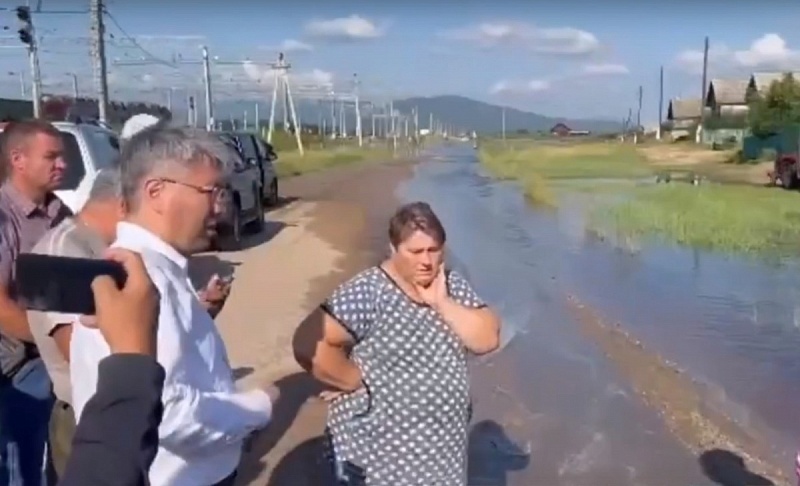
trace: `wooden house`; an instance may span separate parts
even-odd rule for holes
[[[709,85],[705,102],[705,107],[710,111],[710,115],[719,118],[740,118],[746,116],[749,108],[747,100],[749,80],[729,79],[712,79]]]
[[[550,129],[550,134],[554,136],[561,136],[559,137],[568,136],[572,131],[565,123],[558,123]]]
[[[761,72],[752,74],[749,80],[747,88],[747,96],[749,100],[751,96],[763,95],[768,91],[773,82],[779,81],[787,74],[791,73],[796,81],[800,82],[800,72],[790,72]]]

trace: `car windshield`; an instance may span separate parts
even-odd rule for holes
[[[87,130],[87,142],[89,142],[96,169],[101,169],[113,166],[117,164],[120,150],[119,141],[116,135],[112,132],[102,129]]]
[[[59,188],[61,190],[76,190],[86,173],[84,160],[79,143],[73,134],[66,132],[61,132],[61,135],[64,148],[64,159],[66,163],[66,169],[63,176],[62,182]]]

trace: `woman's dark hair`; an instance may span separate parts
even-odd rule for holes
[[[415,231],[420,231],[434,239],[438,244],[443,245],[446,241],[446,232],[441,222],[428,203],[422,202],[413,202],[402,206],[397,210],[390,220],[388,234],[391,244],[396,247],[411,236]]]

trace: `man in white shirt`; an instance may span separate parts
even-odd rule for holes
[[[220,141],[206,133],[193,130],[155,127],[136,134],[124,145],[120,159],[122,195],[128,211],[126,220],[118,225],[115,246],[141,253],[149,274],[161,296],[157,340],[157,359],[167,372],[163,395],[164,415],[159,431],[159,450],[150,471],[152,486],[192,486],[233,485],[244,441],[250,434],[268,424],[277,390],[273,387],[242,392],[236,389],[224,346],[211,317],[199,301],[187,274],[187,257],[208,247],[208,238],[212,235],[219,198],[232,156]],[[109,348],[97,330],[78,326],[72,332],[70,370],[74,409],[78,419],[87,401],[96,391],[98,362],[109,354]]]

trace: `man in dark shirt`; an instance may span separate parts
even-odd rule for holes
[[[0,486],[9,484],[40,485],[42,476],[42,465],[48,433],[48,423],[53,401],[50,379],[35,347],[24,309],[17,301],[14,285],[14,262],[20,253],[29,252],[38,240],[50,229],[72,213],[53,192],[60,184],[66,165],[61,133],[48,122],[39,119],[8,124],[4,129],[0,149],[0,162],[7,177],[0,187],[0,372]]]
[[[84,321],[85,325],[97,326],[113,354],[100,361],[97,392],[87,403],[77,427],[71,452],[60,486],[142,486],[147,484],[149,468],[158,450],[158,428],[162,414],[161,396],[164,380],[164,370],[155,359],[155,339],[158,310],[158,296],[140,257],[135,253],[119,249],[108,250],[107,257],[123,264],[127,273],[125,287],[121,291],[110,277],[98,277],[92,286],[95,299],[96,315],[92,322]]]

